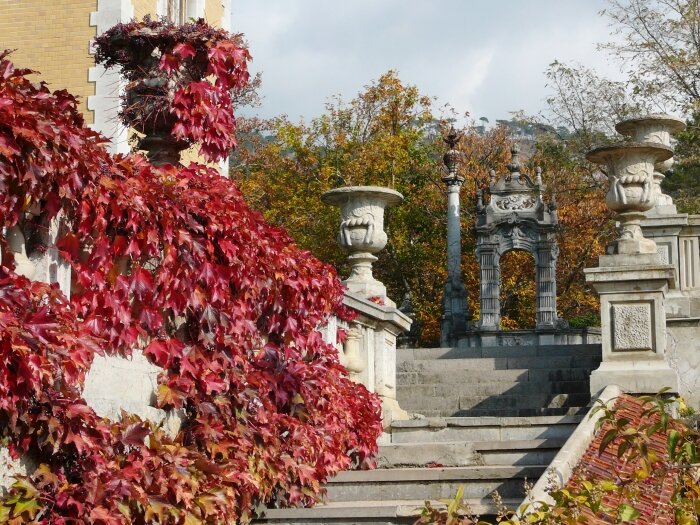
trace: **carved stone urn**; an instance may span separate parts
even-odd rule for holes
[[[657,196],[653,189],[654,164],[669,159],[672,155],[672,148],[649,142],[637,143],[624,143],[596,148],[588,153],[587,159],[595,163],[605,166],[603,170],[608,177],[609,187],[606,197],[606,203],[611,210],[617,213],[617,218],[620,224],[619,237],[608,246],[608,255],[623,254],[627,255],[656,253],[656,245],[653,240],[644,238],[639,222],[645,217],[644,213],[655,206]]]
[[[635,142],[645,142],[657,144],[670,148],[672,135],[685,129],[686,125],[681,119],[665,114],[654,114],[627,119],[618,123],[615,128],[620,134],[628,136]],[[662,192],[660,185],[668,171],[672,168],[674,162],[673,156],[656,164],[653,177],[654,181],[653,190],[657,197],[655,209],[658,213],[675,214],[676,210],[672,198]]]
[[[372,263],[378,259],[374,254],[386,247],[387,236],[384,230],[384,212],[386,208],[396,205],[403,201],[403,196],[395,190],[374,186],[351,186],[334,189],[324,193],[321,198],[324,203],[340,207],[341,221],[338,242],[350,254],[348,260],[351,266],[351,274],[344,282],[349,291],[360,294],[366,298],[378,297],[387,305],[396,306],[387,296],[385,286],[372,276]]]

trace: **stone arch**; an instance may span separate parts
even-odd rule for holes
[[[558,227],[556,203],[545,204],[543,198],[544,187],[539,169],[535,181],[519,171],[518,149],[515,145],[512,151],[513,159],[508,167],[509,173],[496,180],[495,172],[491,171],[491,180],[488,192],[490,196],[489,202],[484,206],[480,189],[478,194],[476,230],[477,242],[476,253],[480,268],[481,310],[478,328],[484,330],[499,330],[501,317],[500,298],[500,257],[511,250],[525,250],[533,255],[535,267],[536,297],[536,327],[540,329],[555,328],[557,324],[556,301],[556,262],[558,251],[555,234]]]

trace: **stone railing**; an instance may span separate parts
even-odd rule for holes
[[[341,363],[348,369],[351,379],[362,384],[369,390],[378,394],[382,402],[382,416],[385,430],[389,429],[391,421],[409,418],[408,413],[400,408],[396,399],[396,342],[399,335],[410,328],[411,320],[394,306],[379,304],[371,301],[357,293],[346,292],[344,304],[357,313],[357,318],[350,323],[334,318],[322,330],[326,342],[337,346]],[[346,335],[342,343],[338,342],[338,330],[343,330]]]

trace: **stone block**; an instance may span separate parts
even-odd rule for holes
[[[35,462],[31,460],[27,455],[15,460],[11,457],[7,448],[0,446],[0,496],[4,496],[10,488],[17,480],[16,476],[27,476],[33,473],[37,466]]]
[[[608,361],[602,363],[600,367],[592,372],[590,380],[591,395],[596,395],[603,391],[608,385],[615,385],[625,392],[636,394],[653,394],[666,387],[670,388],[672,392],[678,392],[679,385],[677,372],[671,369],[668,363],[663,359],[651,360],[634,360]]]
[[[380,446],[377,458],[378,468],[390,468],[410,466],[424,466],[434,464],[446,466],[468,466],[480,464],[480,458],[475,453],[472,443],[468,442],[438,443],[434,442],[419,443],[395,443]]]
[[[653,331],[653,313],[651,301],[641,302],[611,303],[612,334],[612,351],[641,350],[655,351],[652,335]]]

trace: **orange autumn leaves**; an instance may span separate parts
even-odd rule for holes
[[[439,115],[432,99],[422,95],[416,87],[402,83],[395,71],[389,71],[348,102],[336,96],[327,103],[324,114],[307,122],[292,122],[284,116],[266,121],[242,119],[239,123],[239,148],[231,162],[231,175],[253,207],[261,211],[269,221],[284,226],[300,245],[339,268],[341,275],[347,275],[346,256],[336,243],[338,224],[337,210],[321,203],[320,194],[336,186],[372,184],[394,188],[405,196],[402,205],[389,211],[386,226],[390,241],[374,266],[375,276],[386,284],[390,295],[398,304],[409,290],[417,316],[422,323],[421,343],[430,345],[439,339],[441,302],[446,271],[446,189],[440,178],[443,173],[442,156],[445,150],[442,138],[448,128],[444,108]],[[598,310],[597,297],[585,286],[582,269],[592,264],[605,245],[607,218],[599,182],[592,176],[593,171],[572,161],[563,145],[552,146],[551,140],[529,145],[530,157],[522,171],[533,173],[535,165],[542,165],[548,192],[556,190],[563,230],[559,236],[560,253],[558,262],[559,316],[583,323],[595,322]],[[459,172],[466,179],[462,189],[463,272],[471,310],[477,320],[479,311],[479,277],[473,230],[477,186],[487,188],[490,168],[502,174],[510,158],[511,141],[504,125],[482,132],[468,124],[460,128],[462,136],[459,147],[463,154]],[[501,276],[504,305],[503,328],[529,327],[534,324],[534,269],[531,255],[516,253],[505,255]]]

